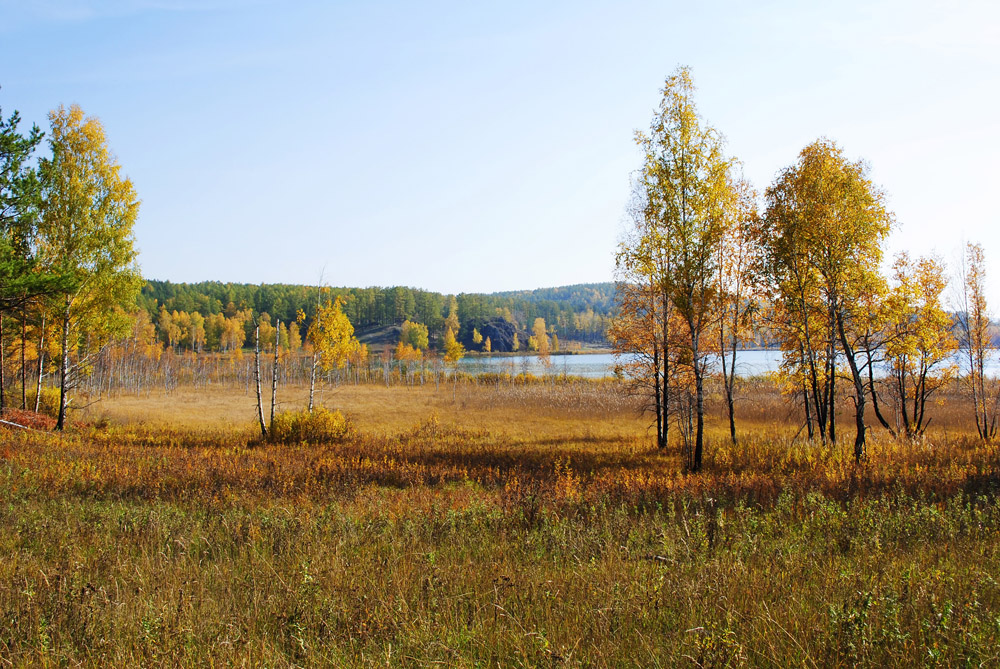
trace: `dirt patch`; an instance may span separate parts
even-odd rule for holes
[[[354,332],[359,341],[367,345],[372,352],[380,352],[386,349],[390,349],[396,345],[400,338],[402,327],[394,325],[392,326],[370,328],[360,328]]]

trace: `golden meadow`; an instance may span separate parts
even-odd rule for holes
[[[347,429],[334,442],[262,443],[254,425],[255,399],[243,386],[180,386],[170,391],[110,397],[88,408],[70,433],[0,432],[0,666],[55,665],[429,666],[853,666],[859,664],[990,666],[1000,661],[1000,513],[996,505],[999,452],[975,438],[960,394],[944,394],[925,441],[896,441],[876,431],[867,462],[855,466],[849,441],[827,446],[802,441],[796,413],[768,380],[746,381],[741,389],[739,444],[731,446],[718,392],[712,397],[705,472],[686,476],[678,448],[660,453],[635,401],[614,381],[462,379],[456,384],[326,386],[319,399],[347,416]],[[307,390],[281,387],[282,408],[302,407]]]

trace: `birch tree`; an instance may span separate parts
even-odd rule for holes
[[[640,179],[633,184],[633,192],[628,211],[631,226],[616,255],[616,313],[608,330],[608,338],[615,352],[618,367],[629,381],[633,392],[644,398],[644,408],[654,414],[657,448],[664,449],[668,443],[670,420],[671,369],[676,347],[672,346],[671,333],[670,302],[666,290],[665,276],[669,269],[669,259],[663,246],[659,245],[654,212],[649,206],[645,183]]]
[[[894,215],[886,208],[884,192],[871,181],[867,164],[862,161],[849,161],[834,142],[822,138],[801,150],[797,164],[783,170],[767,192],[766,231],[770,267],[785,314],[786,336],[783,341],[787,351],[803,360],[816,409],[829,420],[829,439],[836,440],[833,428],[837,353],[844,354],[854,392],[855,435],[854,454],[858,463],[866,456],[865,410],[868,390],[866,362],[858,347],[866,330],[878,328],[872,321],[879,292],[884,290],[884,281],[879,272],[883,243],[894,222]],[[822,368],[817,363],[816,350],[823,351]]]
[[[308,330],[307,338],[313,349],[312,368],[310,376],[309,411],[313,410],[314,400],[315,374],[317,367],[325,371],[343,368],[361,346],[354,336],[354,328],[347,316],[343,312],[343,300],[338,296],[332,301],[328,301],[319,307]]]
[[[539,317],[534,319],[532,330],[533,334],[532,337],[535,342],[535,349],[539,360],[546,368],[551,364],[550,353],[550,342],[544,318]]]
[[[931,421],[926,410],[930,398],[954,378],[955,369],[951,360],[958,344],[951,332],[951,319],[944,307],[942,295],[948,284],[944,263],[936,257],[921,257],[914,263],[905,252],[896,257],[893,267],[895,285],[889,298],[890,327],[891,335],[886,345],[886,356],[888,364],[888,381],[902,428],[908,438],[914,439],[923,435]]]
[[[959,328],[965,366],[963,380],[969,392],[973,405],[977,433],[983,441],[990,442],[996,437],[998,430],[998,415],[1000,411],[1000,388],[996,382],[987,378],[986,367],[990,356],[993,352],[989,332],[990,320],[986,296],[985,256],[982,245],[969,242],[966,246],[959,277],[960,283]]]
[[[453,393],[453,400],[455,399],[457,391],[458,371],[458,363],[464,356],[466,351],[463,345],[457,341],[456,335],[451,323],[449,321],[446,325],[446,330],[443,345],[443,358],[445,363],[452,367]],[[457,323],[457,316],[454,322]]]
[[[665,251],[670,260],[668,270],[662,278],[663,289],[684,326],[684,358],[694,380],[695,431],[687,455],[687,467],[698,472],[702,467],[704,447],[705,379],[708,364],[706,335],[716,319],[720,290],[716,250],[727,232],[727,205],[732,199],[731,161],[724,155],[722,137],[712,128],[704,124],[694,102],[694,85],[688,69],[681,67],[666,80],[659,108],[654,117],[648,134],[638,132],[637,139],[645,154],[643,177],[654,225],[652,243]]]
[[[59,316],[61,323],[59,370],[60,396],[57,429],[64,429],[70,393],[86,370],[87,355],[94,353],[94,343],[128,329],[129,323],[124,311],[115,307],[133,303],[141,285],[141,277],[135,262],[133,227],[139,211],[139,201],[132,183],[123,173],[108,145],[102,124],[95,117],[85,117],[81,109],[75,105],[68,108],[60,107],[49,114],[51,157],[41,160],[43,203],[39,242],[50,258],[56,259],[59,272],[71,280],[59,293]]]
[[[718,244],[716,265],[720,290],[718,322],[718,347],[730,432],[731,442],[735,445],[737,441],[735,414],[736,365],[738,348],[749,336],[751,328],[751,319],[758,306],[756,291],[755,272],[760,254],[757,206],[757,196],[750,184],[740,178],[734,184],[727,205],[727,211],[730,218],[720,244]]]

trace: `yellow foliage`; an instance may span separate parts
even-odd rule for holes
[[[340,440],[347,436],[350,432],[350,424],[340,411],[332,411],[319,407],[311,412],[307,411],[284,411],[275,415],[270,428],[269,439],[274,442],[285,443],[319,443]]]
[[[463,345],[456,340],[455,333],[453,329],[449,327],[446,332],[444,342],[445,356],[445,361],[449,363],[456,363],[464,356],[465,350]]]
[[[422,350],[427,350],[429,343],[429,335],[427,326],[422,324],[413,322],[406,320],[402,325],[400,337],[400,342],[406,344],[415,349]]]
[[[354,336],[354,328],[342,310],[343,300],[338,296],[332,303],[328,302],[318,310],[307,336],[310,343],[319,356],[320,365],[326,372],[334,367],[343,368],[349,360],[358,355],[361,345]]]

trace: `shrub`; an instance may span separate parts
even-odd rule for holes
[[[350,433],[350,424],[340,411],[333,411],[320,407],[311,412],[306,410],[294,411],[284,411],[275,415],[271,425],[269,437],[272,442],[291,443],[307,442],[316,443],[332,441],[342,439]]]
[[[60,392],[58,387],[43,386],[41,389],[41,396],[39,404],[39,413],[53,417],[53,418],[58,416],[60,401]],[[26,406],[30,409],[34,409],[36,393],[33,388],[26,392]]]

